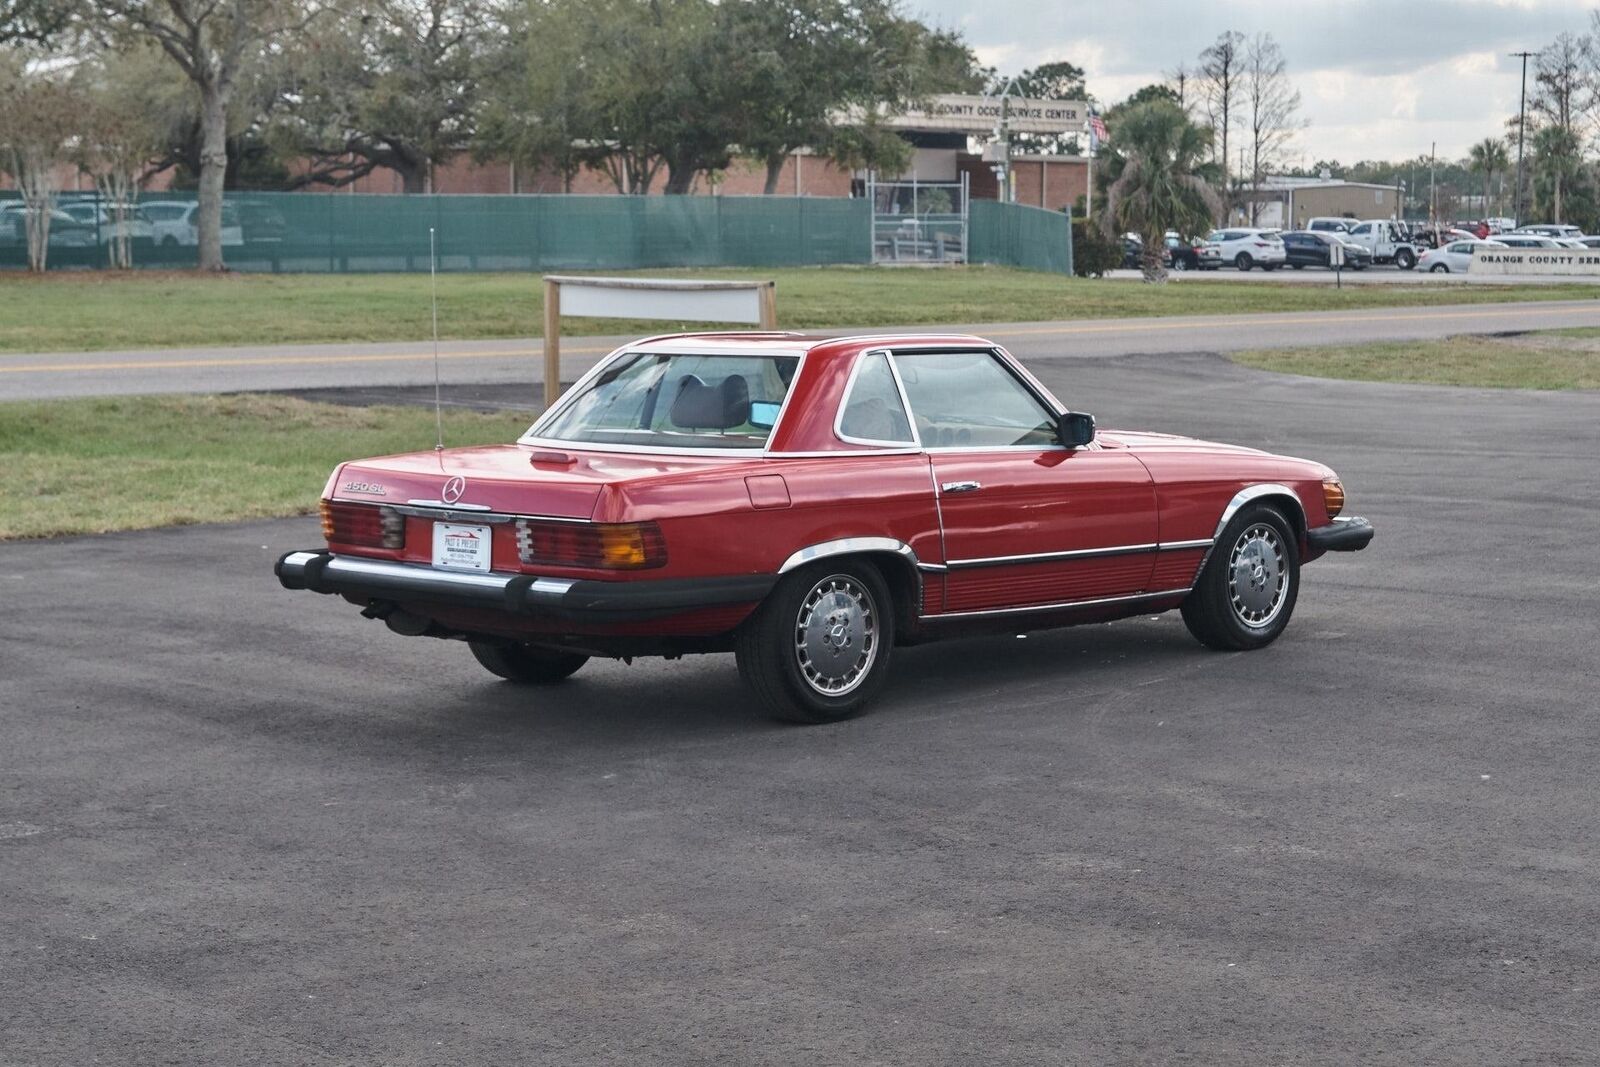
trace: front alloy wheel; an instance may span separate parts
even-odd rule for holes
[[[1181,613],[1190,633],[1207,646],[1218,650],[1249,650],[1270,644],[1288,624],[1297,598],[1299,570],[1298,540],[1293,527],[1275,506],[1259,504],[1243,507],[1216,540],[1212,552],[1189,597],[1181,604]]]
[[[740,672],[769,712],[779,718],[806,723],[833,722],[860,713],[884,684],[894,633],[892,598],[878,570],[867,562],[822,563],[786,577],[736,636],[736,653]]]

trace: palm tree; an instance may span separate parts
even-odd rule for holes
[[[1580,140],[1575,132],[1557,125],[1540,128],[1533,136],[1533,153],[1536,178],[1536,192],[1542,183],[1548,193],[1551,210],[1551,222],[1561,224],[1563,214],[1563,195],[1578,179],[1582,165]]]
[[[1101,226],[1108,236],[1121,232],[1137,233],[1143,240],[1142,272],[1146,282],[1164,282],[1167,274],[1161,262],[1166,231],[1173,230],[1186,237],[1208,230],[1221,206],[1215,187],[1221,171],[1210,159],[1212,130],[1193,124],[1178,105],[1169,100],[1157,99],[1130,107],[1117,117],[1104,171],[1108,184]]]
[[[1504,141],[1491,137],[1471,146],[1469,157],[1469,171],[1482,175],[1484,183],[1484,215],[1491,214],[1490,201],[1493,179],[1496,174],[1502,173],[1509,167],[1509,156],[1507,147]]]

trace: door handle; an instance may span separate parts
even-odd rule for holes
[[[973,492],[981,489],[981,483],[976,481],[957,481],[943,483],[940,488],[944,493],[951,494]]]

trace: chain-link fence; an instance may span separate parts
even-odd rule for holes
[[[994,264],[1071,275],[1073,267],[1073,254],[1070,219],[1067,214],[1029,206],[975,199],[970,206],[969,262]]]
[[[256,272],[395,272],[428,270],[430,226],[436,231],[440,271],[553,270],[617,270],[663,267],[789,266],[872,263],[879,245],[891,249],[891,260],[940,263],[981,262],[1071,273],[1070,236],[1065,215],[1014,205],[968,200],[963,189],[897,183],[886,188],[882,214],[873,211],[873,198],[511,195],[416,195],[240,193],[225,196],[222,237],[225,262],[233,270]],[[126,234],[134,268],[192,268],[197,255],[196,203],[192,194],[148,193],[124,213],[91,194],[62,193],[51,217],[47,266],[54,270],[110,267],[119,230]],[[24,207],[14,194],[0,194],[0,268],[23,269],[28,265]],[[903,215],[892,209],[904,199]]]
[[[540,270],[589,270],[697,266],[781,266],[870,262],[866,237],[870,218],[866,201],[838,198],[483,195],[392,196],[363,194],[243,193],[225,196],[222,236],[224,258],[232,270],[274,272],[380,272],[428,270],[429,228],[436,230],[441,271]],[[107,204],[90,195],[62,194],[52,218],[48,264],[52,268],[107,267],[119,225],[127,228],[135,267],[180,268],[194,266],[197,242],[196,205],[192,194],[148,194],[119,222]],[[27,266],[23,205],[11,199],[0,204],[0,267]]]

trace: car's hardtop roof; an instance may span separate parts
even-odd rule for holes
[[[935,333],[838,336],[792,332],[727,331],[723,332],[696,332],[654,336],[621,346],[621,350],[637,352],[779,356],[797,356],[812,352],[820,354],[850,354],[867,348],[944,347],[971,348],[997,348],[993,342],[973,335]]]

